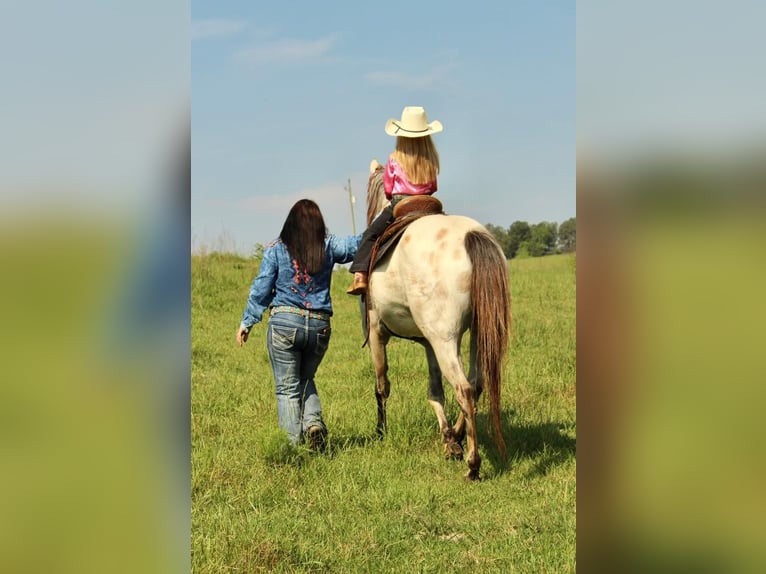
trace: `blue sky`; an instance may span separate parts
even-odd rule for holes
[[[192,246],[233,247],[245,253],[277,236],[289,208],[297,200],[306,196],[319,202],[331,232],[344,236],[353,230],[346,182],[350,178],[354,195],[357,233],[362,229],[367,171],[371,157],[384,162],[396,141],[382,131],[387,120],[399,116],[404,105],[423,105],[431,120],[441,120],[445,131],[434,136],[442,161],[438,195],[448,212],[470,216],[482,222],[508,226],[515,220],[560,222],[575,215],[575,3],[571,1],[525,2],[439,2],[389,2],[382,4],[362,2],[228,2],[192,3],[191,47],[192,99]]]
[[[577,146],[588,150],[588,158],[602,161],[621,158],[633,162],[642,155],[705,154],[742,153],[743,147],[763,143],[766,126],[764,110],[766,75],[761,72],[764,49],[763,23],[766,16],[766,3],[756,0],[723,3],[711,0],[646,0],[636,3],[607,0],[581,0],[577,5]]]
[[[168,161],[178,155],[170,149],[178,143],[181,126],[188,121],[190,82],[189,32],[188,23],[190,9],[186,0],[111,2],[96,0],[73,0],[69,2],[11,2],[0,18],[0,75],[2,82],[0,125],[0,215],[35,214],[46,210],[56,214],[99,217],[102,212],[124,214],[155,204]]]

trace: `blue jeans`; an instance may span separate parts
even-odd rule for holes
[[[286,312],[279,312],[270,316],[267,333],[267,346],[275,380],[279,426],[287,432],[292,443],[297,445],[303,433],[313,426],[319,426],[326,431],[326,427],[322,419],[322,410],[314,379],[315,373],[327,350],[331,334],[330,322]]]

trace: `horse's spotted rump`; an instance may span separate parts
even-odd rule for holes
[[[464,292],[470,292],[471,288],[471,279],[472,279],[470,270],[462,273],[458,276],[456,284],[459,291]]]
[[[442,282],[437,282],[434,287],[434,294],[438,300],[443,300],[447,299],[448,295],[446,288]]]
[[[437,233],[435,237],[435,241],[438,242],[442,240],[447,234],[449,232],[448,228],[441,228]]]

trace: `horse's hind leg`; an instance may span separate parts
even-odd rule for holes
[[[382,437],[387,428],[386,415],[386,402],[389,396],[390,390],[390,382],[387,375],[388,365],[387,361],[386,346],[390,336],[380,332],[377,319],[371,310],[370,317],[369,345],[376,378],[376,387],[375,392],[377,404],[377,413],[378,417],[376,430],[379,436]]]
[[[470,339],[470,354],[468,380],[474,390],[474,398],[475,410],[478,410],[478,403],[483,390],[483,385],[482,374],[477,365],[477,343],[472,331]],[[453,429],[456,441],[462,442],[465,436],[465,418],[462,412],[461,412]]]
[[[470,480],[479,480],[479,471],[481,463],[481,458],[478,451],[478,438],[476,424],[476,414],[473,388],[466,378],[457,350],[453,342],[443,341],[436,344],[431,340],[434,352],[443,374],[453,387],[465,421],[467,441],[467,463],[469,468],[466,478]]]
[[[432,347],[425,341],[423,345],[426,351],[429,370],[429,387],[428,400],[436,415],[444,446],[445,457],[449,459],[457,459],[459,460],[463,458],[463,450],[458,441],[455,440],[453,431],[446,417],[444,410],[444,404],[445,400],[442,382],[442,373]]]

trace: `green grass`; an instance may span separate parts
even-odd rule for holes
[[[575,260],[573,254],[512,261],[510,265],[513,329],[503,384],[503,431],[508,447],[507,461],[500,460],[491,438],[484,398],[478,416],[482,482],[465,482],[466,463],[444,459],[435,417],[427,401],[427,370],[421,346],[398,339],[389,344],[391,395],[388,405],[388,433],[382,441],[375,437],[376,410],[373,369],[360,327],[357,299],[343,293],[351,276],[344,269],[336,272],[332,289],[335,312],[331,345],[316,377],[329,434],[328,451],[320,456],[286,448],[278,435],[274,387],[265,344],[265,324],[256,326],[243,349],[236,345],[235,336],[257,261],[217,253],[192,258],[192,563],[194,572],[442,572],[574,572],[576,507],[575,412]],[[459,412],[453,391],[446,384],[447,414],[453,422]]]

